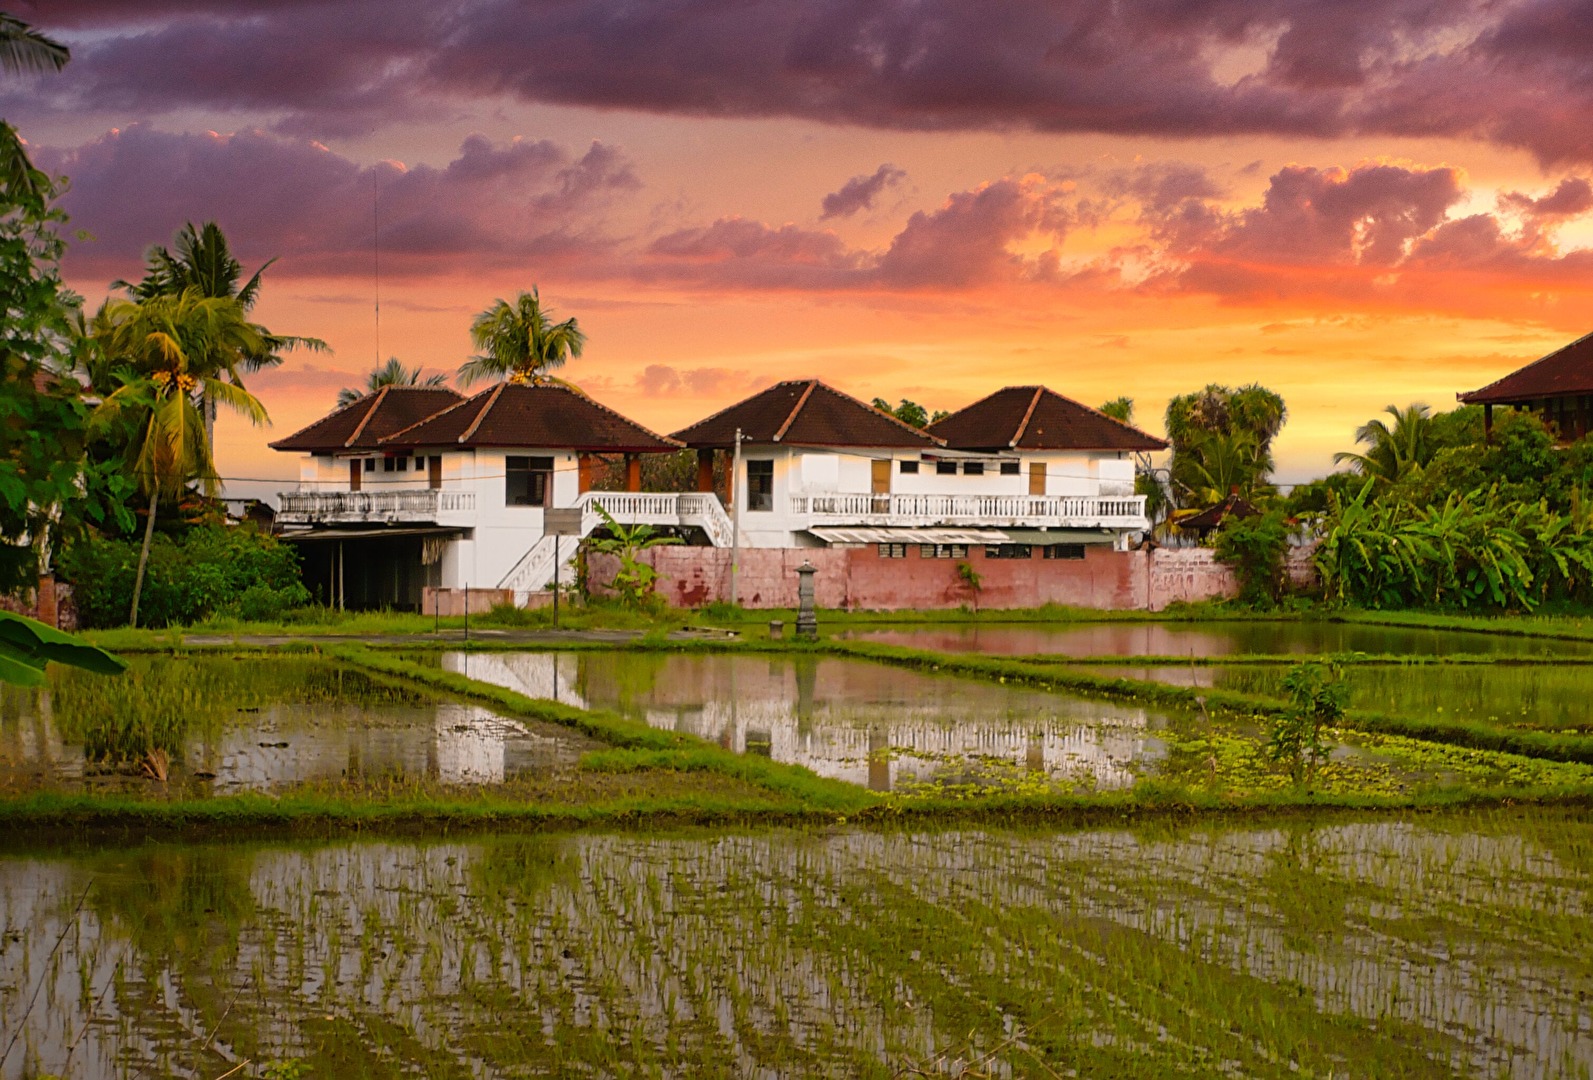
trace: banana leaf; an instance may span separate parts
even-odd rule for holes
[[[72,636],[40,622],[5,611],[0,611],[0,682],[24,685],[43,684],[45,667],[48,662],[56,662],[106,675],[120,674],[126,667],[126,663],[108,652],[80,641]]]

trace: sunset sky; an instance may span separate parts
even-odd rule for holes
[[[386,355],[450,372],[468,355],[472,314],[535,283],[557,317],[578,316],[590,343],[565,374],[602,401],[666,433],[777,379],[818,376],[851,393],[955,409],[1004,384],[1041,382],[1089,404],[1132,395],[1141,425],[1158,433],[1167,397],[1211,382],[1261,382],[1285,396],[1291,416],[1277,447],[1282,480],[1320,475],[1357,426],[1386,404],[1425,401],[1437,408],[1593,328],[1593,0],[1120,0],[1116,3],[922,0],[14,0],[6,9],[73,47],[64,73],[4,84],[0,106],[48,169],[71,177],[69,279],[93,304],[186,220],[218,220],[249,267],[276,255],[256,315],[276,331],[321,336],[335,349],[251,379],[275,421],[266,433],[224,420],[218,438],[223,475],[267,479],[296,475],[293,462],[264,445],[312,420]],[[379,220],[380,342],[373,309]]]

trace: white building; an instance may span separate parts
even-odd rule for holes
[[[603,524],[599,506],[622,524],[647,523],[675,530],[691,544],[772,548],[909,544],[944,545],[953,553],[981,544],[1005,557],[1027,557],[1037,545],[1055,556],[1093,544],[1124,547],[1129,537],[1148,528],[1143,497],[1134,495],[1135,456],[1164,448],[1163,442],[1041,387],[1006,388],[922,431],[815,380],[779,383],[666,439],[565,385],[504,383],[466,399],[450,390],[391,387],[351,404],[271,446],[302,455],[298,491],[282,493],[277,522],[284,538],[303,545],[307,581],[331,605],[426,608],[429,589],[453,608],[455,594],[474,589],[480,602],[529,602],[574,555],[582,537]],[[641,492],[640,454],[677,452],[683,445],[698,451],[696,492]],[[592,491],[602,461],[625,462],[626,491]],[[553,537],[544,511],[565,509],[576,533]],[[736,491],[715,490],[720,476]]]
[[[905,543],[961,545],[1123,543],[1131,534],[1148,529],[1144,497],[1134,495],[1135,456],[1166,448],[1160,440],[1042,387],[1007,387],[921,431],[816,380],[780,383],[672,435],[699,453],[699,489],[711,487],[711,455],[735,455],[739,432],[738,502],[741,542],[748,547],[792,547],[868,543]]]

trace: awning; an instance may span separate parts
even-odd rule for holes
[[[433,526],[408,527],[353,529],[344,528],[285,531],[276,535],[279,540],[295,542],[308,542],[377,539],[385,539],[401,537],[450,537],[463,535],[467,530],[459,527]]]
[[[1041,546],[1068,544],[1112,543],[1118,535],[1112,531],[1103,529],[1071,529],[1067,528],[1049,529],[1023,528],[1009,528],[1001,530],[1008,538],[1007,542]]]
[[[959,544],[966,545],[1009,543],[1007,532],[990,529],[918,528],[860,528],[814,528],[807,531],[829,544],[909,543],[918,544]]]

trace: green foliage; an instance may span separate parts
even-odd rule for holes
[[[513,303],[500,299],[490,308],[477,316],[471,326],[472,339],[479,352],[459,368],[459,379],[464,386],[485,379],[509,378],[514,381],[534,381],[546,379],[569,358],[580,358],[586,338],[574,317],[555,324],[541,304],[538,290],[534,287],[529,293],[520,293]]]
[[[1367,479],[1352,472],[1336,472],[1294,487],[1283,501],[1282,510],[1287,517],[1296,519],[1312,515],[1322,515],[1328,512],[1332,496],[1337,495],[1340,499],[1353,498],[1365,484]]]
[[[1135,403],[1132,397],[1120,396],[1102,404],[1098,411],[1121,422],[1132,424],[1135,408]]]
[[[423,374],[423,368],[420,364],[412,368],[406,366],[396,357],[390,357],[387,363],[374,369],[368,374],[365,389],[344,388],[338,392],[336,405],[341,408],[389,386],[401,387],[447,388],[448,378],[446,373]]]
[[[218,613],[253,620],[277,619],[290,609],[309,603],[309,596],[300,579],[297,553],[293,548],[251,527],[199,526],[177,539],[158,534],[152,546],[148,576],[141,602],[142,620],[152,626],[192,623]],[[134,541],[84,537],[63,553],[60,562],[65,576],[72,582],[80,619],[85,627],[124,626],[134,585],[140,546]]]
[[[302,1059],[289,1059],[287,1060],[276,1060],[265,1064],[259,1075],[262,1080],[301,1080],[312,1072],[309,1063]]]
[[[639,552],[653,547],[683,543],[679,538],[660,534],[653,526],[645,524],[628,527],[621,525],[602,506],[593,503],[603,520],[608,536],[591,538],[586,542],[590,551],[619,556],[620,567],[610,584],[622,603],[630,607],[642,607],[650,600],[659,573],[654,568],[638,559]]]
[[[1235,490],[1249,498],[1271,493],[1269,479],[1273,466],[1271,447],[1287,416],[1285,402],[1274,392],[1253,383],[1236,389],[1212,383],[1200,391],[1172,398],[1166,410],[1166,427],[1173,451],[1169,481],[1176,500],[1185,507],[1211,506]]]
[[[1214,546],[1217,558],[1234,569],[1240,586],[1239,600],[1252,606],[1264,608],[1273,606],[1284,596],[1288,585],[1285,567],[1290,529],[1282,509],[1272,509],[1252,517],[1229,516],[1216,534]]]
[[[1272,717],[1266,751],[1269,758],[1286,766],[1293,781],[1299,785],[1312,777],[1326,753],[1322,728],[1338,723],[1345,714],[1348,696],[1348,688],[1337,665],[1308,662],[1292,665],[1282,681],[1289,704],[1289,709]]]
[[[103,674],[120,674],[126,667],[125,661],[45,624],[4,610],[0,610],[0,682],[18,685],[43,685],[46,663],[54,662]]]
[[[1315,560],[1329,597],[1341,603],[1367,607],[1439,606],[1529,609],[1548,597],[1586,596],[1593,587],[1593,515],[1578,507],[1574,513],[1556,512],[1543,500],[1528,503],[1506,499],[1499,486],[1463,495],[1451,494],[1440,505],[1422,506],[1391,500],[1372,502],[1370,480],[1352,500],[1333,498]]]
[[[915,428],[922,429],[950,415],[945,410],[937,410],[932,413],[922,405],[905,398],[901,399],[898,405],[893,407],[883,398],[875,397],[871,403],[874,408],[886,413]]]

